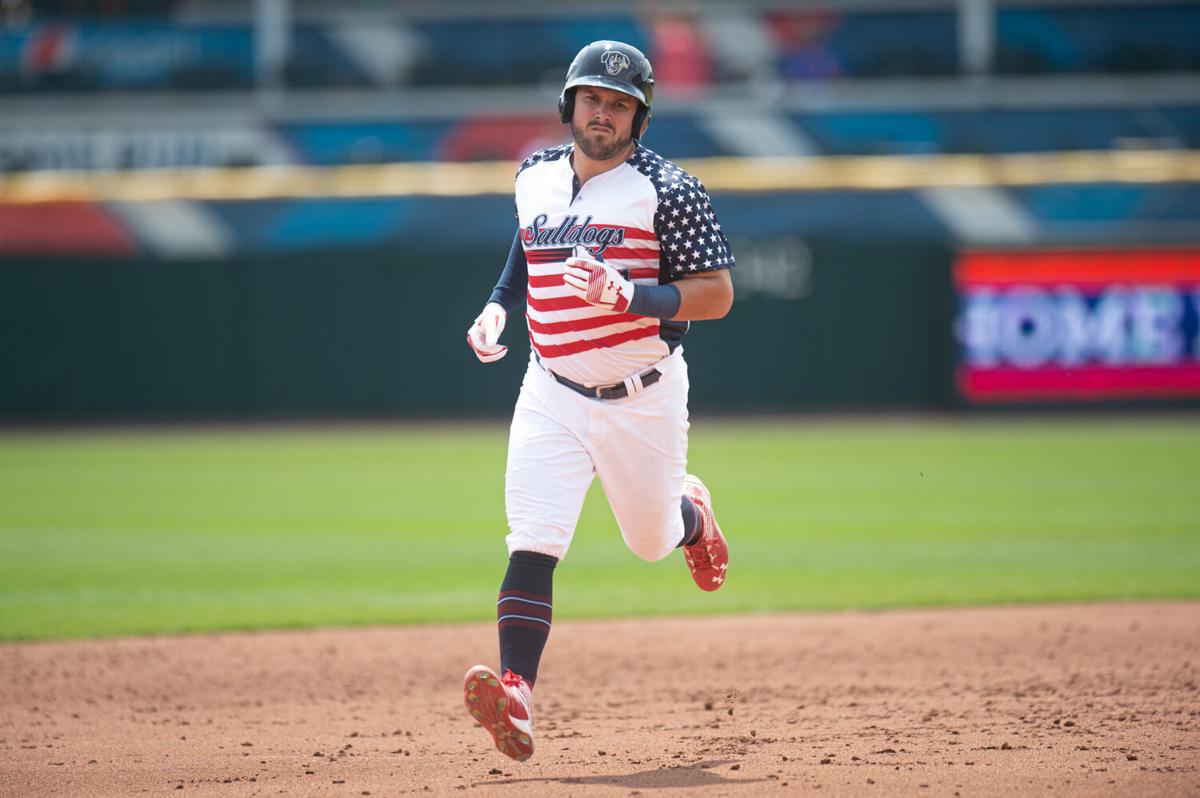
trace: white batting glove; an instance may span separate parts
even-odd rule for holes
[[[617,312],[625,312],[633,296],[635,288],[634,284],[609,265],[581,257],[570,257],[565,262],[566,268],[563,279],[564,283],[572,294],[593,305],[605,307]]]
[[[485,364],[497,361],[506,355],[508,347],[497,343],[506,323],[507,313],[502,306],[494,302],[489,302],[475,320],[467,332],[467,342],[479,360]]]

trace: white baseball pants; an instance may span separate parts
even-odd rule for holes
[[[562,559],[571,543],[584,500],[594,476],[598,475],[628,549],[648,562],[664,558],[681,542],[684,532],[680,508],[686,467],[688,423],[687,403],[689,384],[681,347],[654,366],[663,374],[659,381],[638,393],[615,400],[591,399],[559,383],[532,356],[523,382],[511,425],[506,474],[507,544],[510,553],[518,550],[538,552]]]

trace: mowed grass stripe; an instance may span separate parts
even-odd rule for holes
[[[830,609],[977,603],[1200,597],[1200,425],[1194,415],[1039,419],[694,421],[690,465],[708,481],[733,551],[730,582],[714,595],[695,591],[679,556],[652,565],[626,551],[601,491],[593,486],[571,551],[556,578],[556,617]],[[0,436],[0,639],[21,639],[271,627],[480,620],[494,617],[494,599],[505,566],[503,488],[506,430],[503,424],[404,426],[10,434]]]

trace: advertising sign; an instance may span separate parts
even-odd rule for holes
[[[1173,248],[1085,250],[970,251],[959,254],[953,271],[958,304],[955,332],[959,346],[958,393],[971,403],[1200,398],[1200,248]]]

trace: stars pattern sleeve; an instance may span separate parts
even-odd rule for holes
[[[662,174],[663,188],[659,194],[659,202],[655,220],[655,230],[660,242],[661,275],[668,281],[673,281],[694,273],[732,268],[735,264],[731,249],[713,210],[707,191],[698,179],[677,170],[675,174]]]

